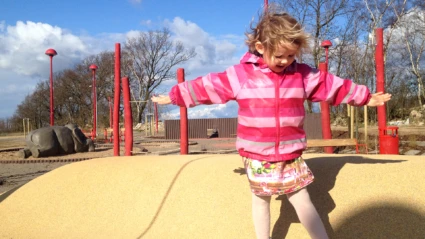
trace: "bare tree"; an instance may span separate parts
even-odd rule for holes
[[[344,17],[344,15],[352,11],[351,4],[357,1],[341,0],[281,0],[280,3],[282,7],[299,21],[312,36],[312,57],[311,62],[306,61],[307,57],[303,56],[303,58],[298,61],[304,61],[313,65],[317,68],[323,51],[321,45],[321,41],[328,39],[334,39],[338,35],[336,32],[338,28],[337,23],[340,17]],[[307,103],[307,111],[312,113],[313,105],[309,100]]]
[[[347,78],[351,79],[356,83],[368,85],[370,87],[372,84],[371,79],[373,79],[373,69],[371,72],[371,55],[370,53],[368,39],[363,37],[367,31],[365,24],[369,20],[365,18],[365,13],[361,5],[357,5],[357,10],[348,12],[345,16],[345,20],[341,25],[338,32],[338,38],[334,41],[334,45],[330,50],[330,69],[337,75],[343,78]],[[341,117],[345,115],[345,106],[341,105],[334,108],[333,112]]]
[[[81,127],[85,127],[89,123],[92,116],[91,109],[92,100],[91,99],[91,78],[86,69],[80,69],[81,65],[77,65],[74,69],[67,69],[59,73],[56,78],[55,97],[55,102],[57,110],[55,112],[57,119],[56,124],[61,125],[68,123],[76,123]]]
[[[88,66],[95,63],[98,67],[96,74],[97,104],[98,126],[109,126],[109,116],[108,97],[113,96],[114,71],[112,66],[114,61],[114,52],[102,52],[102,53],[84,58],[81,63],[77,64],[72,68],[55,73],[54,79],[54,101],[55,99],[54,109],[55,125],[63,125],[67,123],[75,123],[82,127],[91,127],[92,123],[93,115],[92,73]],[[49,107],[50,98],[48,79],[37,84],[33,93],[27,96],[23,102],[19,105],[13,117],[13,122],[16,123],[18,119],[29,118],[33,128],[38,128],[49,125]],[[20,127],[21,123],[16,128]]]
[[[337,25],[339,18],[344,16],[353,10],[352,5],[357,1],[339,0],[281,0],[282,6],[301,23],[312,36],[313,40],[312,53],[314,65],[317,67],[322,53],[321,42],[323,40],[333,38],[338,35],[335,30],[339,29]]]
[[[114,52],[106,51],[108,52],[102,52],[99,54],[88,57],[82,61],[83,72],[90,74],[89,78],[92,82],[92,74],[88,67],[92,64],[95,64],[99,67],[96,71],[96,82],[97,104],[97,114],[98,126],[109,127],[109,106],[108,97],[113,98],[115,89],[114,86],[114,67],[112,67],[114,64]]]
[[[49,103],[50,102],[49,95],[49,85],[47,79],[46,81],[40,82],[36,85],[36,88],[32,94],[26,96],[22,103],[18,105],[13,118],[14,123],[19,123],[13,127],[20,128],[21,122],[23,118],[29,118],[31,123],[31,128],[38,128],[49,125],[49,112],[50,108]]]
[[[424,73],[422,70],[425,64],[425,10],[421,10],[418,6],[407,11],[403,8],[394,8],[394,12],[397,19],[393,26],[397,33],[397,40],[399,44],[404,44],[409,62],[410,72],[416,77],[417,85],[417,100],[420,107],[423,103],[422,99],[425,99],[425,90],[423,81]]]
[[[137,112],[137,121],[141,122],[143,118],[143,114],[153,91],[164,81],[171,79],[175,77],[175,73],[170,71],[176,66],[187,61],[195,56],[195,49],[186,49],[181,42],[172,42],[170,31],[166,28],[156,31],[142,32],[136,37],[129,38],[125,44],[123,56],[123,64],[125,71],[129,73],[132,87],[131,89],[132,97],[136,106]]]

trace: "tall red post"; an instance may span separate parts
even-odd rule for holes
[[[53,57],[58,54],[57,53],[54,49],[49,49],[44,53],[50,57],[50,125],[53,126],[54,124],[54,100],[53,93],[54,95],[53,82],[53,66],[52,61],[53,63]]]
[[[331,129],[330,124],[330,110],[329,103],[324,101],[323,101],[321,102],[320,103],[321,111],[322,131],[322,135],[323,139],[331,139],[332,137]],[[319,70],[326,73],[328,72],[328,66],[326,63],[322,62],[320,63],[319,64]],[[326,153],[333,153],[333,147],[329,146],[330,147],[324,147],[325,154]]]
[[[329,47],[333,46],[332,45],[331,41],[329,40],[325,40],[321,43],[321,47],[325,48],[325,61],[327,65],[328,63],[328,57]]]
[[[375,31],[376,35],[376,39],[377,43],[375,53],[376,68],[377,88],[377,92],[385,92],[384,65],[384,60],[383,37],[383,29],[378,27]],[[377,107],[378,115],[378,123],[379,135],[382,136],[386,127],[386,110],[385,105],[382,105]]]
[[[185,107],[180,107],[180,135],[181,133],[180,140],[180,154],[184,155],[188,154],[188,123],[187,108]],[[177,71],[177,75],[178,83],[182,83],[185,81],[184,70],[183,68],[178,68]]]
[[[97,136],[97,101],[96,82],[96,70],[99,68],[94,64],[93,64],[89,67],[91,71],[92,69],[92,74],[93,80],[92,84],[93,92],[93,138],[94,140]]]
[[[120,154],[120,141],[119,120],[120,98],[120,85],[121,73],[120,68],[121,52],[120,43],[116,43],[115,46],[115,61],[114,78],[115,82],[114,88],[115,92],[114,93],[114,103],[113,128],[114,150],[114,156],[119,156]]]
[[[268,0],[264,0],[264,10],[266,11],[268,7]]]
[[[324,101],[320,103],[321,109],[322,131],[322,135],[323,139],[331,139],[332,137],[331,129],[330,124],[330,107],[328,103]],[[331,41],[327,40],[325,40],[321,43],[321,47],[325,48],[325,63],[321,62],[319,64],[319,69],[323,72],[328,72],[328,55],[329,49],[332,45]],[[333,147],[328,146],[330,147],[324,147],[325,154],[326,153],[333,153]]]
[[[379,144],[379,148],[380,154],[399,154],[399,142],[398,127],[395,126],[387,127],[386,122],[386,104],[377,107],[378,115]],[[376,71],[377,87],[377,92],[381,92],[385,93],[385,74],[384,59],[383,28],[377,28],[375,32],[376,34],[376,40],[377,42],[375,51]]]
[[[127,77],[123,77],[122,80],[123,95],[124,111],[124,119],[125,129],[124,133],[125,143],[125,156],[130,156],[132,155],[133,147],[133,123],[132,112],[130,102],[130,97],[129,78]]]

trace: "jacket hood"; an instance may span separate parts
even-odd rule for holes
[[[266,65],[262,57],[260,57],[252,53],[248,52],[243,56],[242,57],[240,61],[241,64],[251,63],[252,64],[257,64],[261,67],[262,65]]]

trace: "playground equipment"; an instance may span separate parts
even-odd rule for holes
[[[121,82],[122,84],[123,97],[124,111],[124,127],[126,130],[124,131],[125,145],[125,156],[131,156],[133,148],[133,121],[131,108],[130,101],[130,93],[129,78],[124,76],[121,80],[121,48],[120,43],[115,43],[115,61],[114,65],[115,69],[114,86],[115,91],[114,96],[114,103],[113,118],[110,123],[113,124],[112,130],[113,140],[114,156],[120,156],[120,137],[115,137],[113,136],[120,135],[119,124],[120,96],[121,86]],[[157,112],[154,113],[157,115]]]
[[[380,130],[380,134],[379,136],[380,142],[379,146],[380,154],[399,154],[399,144],[398,127],[394,126],[389,126],[391,127],[387,127],[379,129]]]
[[[124,123],[126,128],[124,138],[125,136],[125,156],[131,156],[133,147],[133,128],[132,126],[133,122],[131,110],[130,99],[129,78],[124,76],[121,80],[121,49],[120,43],[115,43],[115,70],[114,72],[115,76],[114,78],[115,82],[114,86],[115,91],[114,98],[113,124],[114,156],[120,156],[120,137],[114,137],[120,135],[119,126],[119,119],[120,99],[121,81],[122,81],[123,96],[124,110]]]
[[[98,69],[97,65],[93,64],[88,68],[92,71],[93,80],[92,84],[93,100],[93,138],[94,140],[97,136],[97,102],[96,83],[96,70]]]
[[[25,138],[26,136],[30,131],[29,118],[23,118],[23,132]]]
[[[53,57],[58,54],[57,53],[55,50],[50,48],[51,49],[46,50],[45,54],[49,56],[50,58],[50,125],[53,126],[54,124],[54,109],[53,111],[54,106],[53,87],[53,67],[52,63],[53,61]]]
[[[125,138],[125,156],[130,156],[132,155],[133,145],[133,123],[131,107],[130,102],[130,97],[129,78],[127,77],[123,77],[122,80],[122,84],[124,103],[124,110]]]
[[[398,133],[398,127],[386,127],[386,105],[382,105],[377,107],[378,113],[378,124],[379,136],[380,154],[399,154]],[[376,33],[377,44],[375,53],[376,65],[377,88],[377,92],[385,92],[385,81],[384,60],[383,37],[383,29],[381,28],[376,29]],[[387,130],[392,130],[395,136],[388,137]]]
[[[145,131],[145,135],[146,137],[151,136],[155,136],[153,135],[158,134],[158,115],[157,106],[155,102],[153,108],[150,103],[151,101],[149,100],[147,101],[130,101],[130,103],[137,103],[146,102],[147,104],[146,109],[147,107],[149,113],[145,113],[145,117],[144,124],[140,123],[138,123],[134,128],[133,126],[133,130],[141,130]],[[154,130],[154,123],[155,125],[155,133]],[[151,112],[154,111],[154,113]]]
[[[115,57],[114,84],[115,88],[114,97],[114,101],[113,122],[113,135],[115,136],[119,135],[119,120],[120,98],[120,92],[121,64],[120,65],[121,58],[121,52],[120,43],[116,43],[115,46]],[[116,137],[114,137],[114,156],[119,156],[120,154],[120,150],[119,139]]]
[[[398,127],[386,127],[385,105],[381,106],[378,106],[379,143],[380,147],[380,154],[398,154]],[[377,92],[385,92],[383,52],[383,29],[381,28],[376,29],[377,43],[375,56],[377,77]],[[332,146],[340,146],[341,142],[331,140],[330,121],[329,106],[321,102],[322,112],[321,111],[322,117],[323,137],[326,142],[323,146],[325,147],[326,153],[332,153]],[[188,154],[188,142],[187,109],[184,107],[180,107],[181,137],[181,154]],[[365,134],[366,139],[364,144],[358,144],[357,141],[349,140],[341,141],[346,143],[347,146],[351,145],[355,145],[358,152],[359,146],[365,146],[367,152],[367,128]],[[179,68],[177,72],[178,79],[178,83],[184,82],[184,68]],[[327,71],[327,65],[326,62],[319,65],[320,70]],[[331,44],[325,41],[322,45],[327,51]],[[392,130],[391,134],[386,133],[387,130]],[[265,7],[267,7],[267,1],[265,1]]]
[[[399,154],[398,127],[386,127],[386,114],[385,105],[377,107],[378,111],[379,148],[380,150],[380,154]],[[379,27],[376,31],[377,44],[375,53],[377,85],[377,92],[385,92],[383,46],[383,29]],[[331,139],[329,107],[325,102],[321,102],[322,126],[323,138],[327,143],[320,144],[317,142],[311,142],[310,145],[320,145],[325,146],[325,153],[332,153],[332,148],[327,146],[341,146],[341,142],[332,141]],[[356,145],[356,150],[358,153],[359,146],[364,146],[367,152],[368,139],[367,136],[367,108],[366,105],[364,109],[365,113],[365,144],[358,144],[357,140],[345,140],[343,141],[347,146],[352,145]],[[325,48],[326,52],[326,63],[319,63],[319,69],[323,71],[327,72],[328,54],[328,49],[332,44],[329,40],[322,42],[321,46]],[[350,119],[350,138],[353,139],[354,113],[354,108],[349,106],[348,107],[348,115]],[[392,130],[392,134],[388,134],[388,130]]]
[[[330,108],[329,103],[325,102],[327,101],[323,101],[321,102],[320,103],[321,112],[322,126],[322,131],[323,139],[331,139],[332,135],[330,125]],[[319,62],[319,69],[324,72],[328,72],[328,53],[329,49],[332,45],[331,41],[327,40],[326,40],[321,43],[321,47],[325,48],[325,54],[326,52],[325,59],[325,63],[321,62],[320,64]],[[333,148],[329,146],[324,148],[325,153],[333,153]]]
[[[378,106],[378,119],[379,131],[380,153],[385,154],[391,152],[395,154],[396,150],[391,150],[387,147],[397,147],[397,155],[398,153],[398,130],[393,131],[394,137],[388,137],[388,134],[384,134],[388,128],[386,126],[385,106]],[[376,31],[377,45],[375,53],[377,80],[377,92],[385,92],[383,50],[383,29],[379,27]],[[118,124],[119,116],[120,80],[121,76],[120,69],[120,44],[116,42],[115,49],[115,90],[114,113],[114,121],[113,134],[118,136],[119,132]],[[182,154],[188,154],[188,128],[187,107],[180,107],[181,153]],[[321,102],[322,125],[323,139],[327,140],[331,139],[330,120],[330,114],[329,105],[325,102]],[[319,65],[319,69],[327,72],[328,64],[328,50],[332,43],[328,40],[325,41],[320,45],[325,48],[326,56],[326,63],[321,62]],[[184,69],[180,67],[177,71],[177,77],[178,83],[184,82]],[[115,136],[114,145],[114,156],[119,156],[119,141]],[[332,153],[333,151],[331,141],[327,141],[325,148],[325,153]],[[129,137],[132,133],[132,132],[125,136],[126,142],[133,141]],[[365,130],[365,144],[367,149],[367,127]],[[267,9],[268,5],[268,1],[264,0],[264,9]],[[348,140],[348,145],[354,144],[352,140]],[[356,150],[360,146],[357,142],[356,144]],[[129,106],[127,111],[131,112],[131,108]],[[155,106],[155,115],[157,114],[156,105]],[[132,130],[131,124],[130,127],[125,127]],[[365,107],[365,113],[367,116],[367,111]],[[157,122],[158,118],[159,117],[155,117]],[[126,100],[124,100],[124,104],[126,104]],[[131,117],[131,113],[130,116],[125,117]]]
[[[322,133],[323,139],[332,139],[332,136],[330,124],[330,107],[328,102],[323,101],[321,102],[320,103],[321,113],[322,129]],[[324,72],[328,72],[328,67],[327,58],[325,63],[321,62],[319,65],[319,69]],[[333,149],[330,144],[323,149],[327,153],[333,153]]]
[[[93,140],[87,138],[78,126],[74,124],[68,124],[64,126],[50,126],[37,129],[30,132],[29,133],[25,140],[27,147],[19,151],[21,158],[27,158],[32,155],[34,158],[54,156],[61,154],[70,154],[80,152],[92,152],[96,149]]]
[[[188,150],[189,146],[188,141],[188,121],[187,108],[185,107],[180,107],[180,122],[181,138],[180,143],[181,145],[180,150],[180,154],[188,154]],[[178,83],[183,83],[185,80],[184,74],[184,70],[183,68],[179,68],[178,70],[177,68],[177,75]]]

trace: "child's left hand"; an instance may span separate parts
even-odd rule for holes
[[[378,92],[379,93],[372,94],[372,96],[370,100],[367,105],[368,106],[373,106],[371,107],[380,106],[384,105],[384,103],[390,100],[392,95],[388,93]]]
[[[162,104],[171,104],[172,102],[169,96],[167,95],[160,95],[158,96],[154,96],[150,99],[155,103]]]

